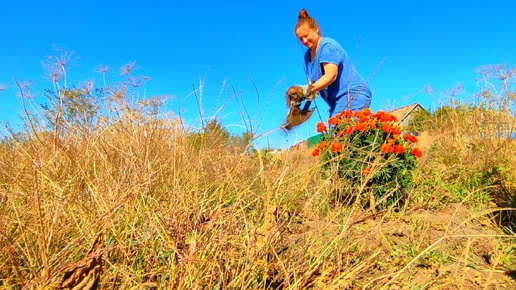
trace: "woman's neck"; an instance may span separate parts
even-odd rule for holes
[[[322,36],[320,36],[315,47],[314,48],[310,50],[311,60],[312,61],[314,60],[316,53],[318,49],[320,43],[322,39]]]

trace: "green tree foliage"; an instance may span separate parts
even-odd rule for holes
[[[425,110],[419,110],[415,112],[414,111],[413,116],[408,125],[407,130],[411,132],[421,132],[428,131],[432,126],[432,115],[429,111]]]
[[[218,119],[210,119],[199,132],[191,133],[189,136],[193,146],[199,150],[203,150],[207,148],[225,148],[236,153],[252,152],[252,146],[253,134],[248,131],[244,132],[240,135],[231,135]]]

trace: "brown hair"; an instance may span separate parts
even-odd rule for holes
[[[297,23],[296,23],[294,31],[295,31],[300,27],[304,25],[308,25],[309,28],[319,30],[319,27],[315,19],[309,16],[307,11],[305,10],[307,9],[302,8],[299,13]]]

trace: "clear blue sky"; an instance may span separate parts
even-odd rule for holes
[[[430,110],[439,107],[441,100],[421,92],[427,84],[440,91],[462,83],[465,97],[478,93],[473,69],[483,65],[505,63],[516,65],[516,1],[443,0],[425,1],[394,0],[390,1],[187,1],[121,1],[1,0],[0,5],[0,85],[6,88],[0,92],[0,126],[8,122],[17,127],[21,106],[13,79],[34,81],[34,92],[40,95],[50,84],[45,81],[42,63],[46,56],[54,53],[53,46],[62,47],[80,57],[75,66],[68,71],[68,82],[74,84],[94,78],[100,84],[100,75],[92,71],[99,65],[106,65],[114,69],[107,82],[118,80],[117,69],[134,60],[140,68],[134,74],[148,76],[152,79],[145,87],[148,96],[166,94],[172,97],[167,103],[167,109],[177,115],[180,108],[187,123],[197,126],[199,116],[193,96],[185,98],[204,79],[203,100],[206,117],[223,103],[217,100],[224,82],[241,94],[250,113],[260,123],[259,134],[281,126],[287,111],[282,96],[290,85],[306,83],[301,58],[305,49],[295,38],[293,30],[300,9],[305,8],[319,23],[323,35],[334,38],[345,48],[358,70],[369,82],[374,94],[371,109],[386,110],[417,102]],[[310,121],[287,134],[275,131],[256,141],[256,146],[287,147],[314,134],[315,124],[320,119],[316,112]],[[218,115],[230,132],[241,132],[242,121],[234,98]],[[317,103],[322,118],[327,119],[327,105],[321,99]]]

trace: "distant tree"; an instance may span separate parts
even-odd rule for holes
[[[422,132],[431,129],[432,123],[432,114],[426,110],[420,110],[413,113],[413,116],[408,125],[407,129],[411,132]]]
[[[253,150],[252,142],[254,138],[254,134],[253,133],[249,131],[245,131],[240,135],[232,135],[231,138],[231,144],[237,148],[239,148],[239,151],[244,152],[251,153]]]
[[[227,145],[229,141],[230,137],[230,135],[228,131],[222,126],[221,122],[215,119],[211,119],[213,120],[208,121],[203,129],[204,136],[218,143],[222,143],[223,145]]]
[[[252,152],[252,147],[251,143],[254,137],[252,133],[248,131],[244,132],[240,135],[231,135],[218,119],[212,119],[206,123],[203,129],[198,132],[192,133],[189,137],[192,142],[192,145],[199,150],[206,148],[215,148],[215,147],[227,149],[237,153]]]

